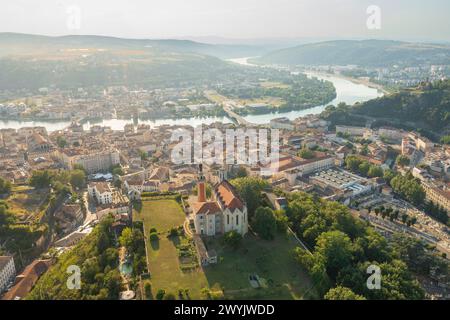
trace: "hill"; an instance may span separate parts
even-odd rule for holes
[[[0,41],[0,86],[3,90],[36,89],[43,87],[73,88],[100,85],[119,85],[162,86],[166,85],[175,86],[222,79],[242,67],[225,62],[219,58],[206,54],[215,51],[225,52],[220,47],[183,40],[138,40],[96,36],[74,36],[52,37],[7,33],[1,33]],[[234,51],[234,47],[225,47]]]
[[[386,124],[421,131],[432,138],[436,139],[450,130],[450,80],[425,83],[415,88],[407,89],[359,104],[353,106],[341,105],[337,107],[329,107],[321,116],[335,124],[343,124],[364,125],[368,117],[377,120],[378,125],[382,125]]]
[[[310,65],[355,65],[373,67],[385,67],[395,65],[417,65],[425,62],[433,64],[450,64],[450,46],[431,44],[411,43],[398,41],[382,40],[341,40],[337,41],[330,41],[303,45],[271,52],[253,61],[260,64]]]
[[[145,50],[143,51],[159,50],[184,53],[193,53],[205,55],[209,55],[223,59],[237,58],[247,56],[255,56],[261,54],[265,50],[263,46],[217,44],[208,44],[187,40],[165,39],[129,39],[105,36],[87,35],[72,35],[56,37],[14,33],[0,33],[0,58],[10,56],[24,55],[53,52],[65,49],[94,48],[108,50]]]

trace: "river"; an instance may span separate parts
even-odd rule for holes
[[[277,113],[272,113],[260,115],[248,115],[243,118],[251,123],[260,124],[268,123],[272,119],[280,117],[286,117],[292,120],[301,117],[312,114],[320,114],[329,104],[338,105],[341,101],[351,105],[357,102],[362,102],[382,96],[382,92],[374,88],[345,79],[338,76],[321,74],[310,72],[306,74],[311,77],[313,76],[319,79],[327,80],[333,83],[336,89],[336,98],[332,101],[324,105],[302,110]],[[210,124],[216,122],[231,123],[230,119],[226,117],[207,117],[203,118],[160,119],[150,120],[139,120],[139,124],[147,124],[153,127],[164,125],[187,125],[196,126],[202,124]],[[17,129],[22,127],[43,126],[50,132],[65,129],[70,123],[70,121],[30,121],[8,120],[0,120],[0,129],[5,128],[10,128]],[[94,125],[108,126],[115,130],[122,130],[126,124],[133,123],[132,119],[127,120],[121,119],[106,119],[98,121],[87,122],[83,125],[84,129],[88,129]],[[231,59],[229,61],[243,65],[250,66],[255,66],[248,62],[248,58]]]
[[[318,106],[302,110],[284,112],[280,113],[273,113],[257,115],[250,115],[243,117],[247,122],[258,124],[266,124],[272,119],[280,117],[285,117],[291,120],[313,114],[320,114],[329,105],[337,105],[342,102],[351,105],[357,102],[363,102],[382,96],[384,93],[379,90],[360,83],[354,82],[348,79],[334,75],[312,72],[305,72],[310,77],[315,77],[322,80],[326,80],[332,82],[336,90],[336,98],[332,101],[323,105]],[[247,66],[257,66],[248,62],[248,60],[256,57],[244,57],[246,58],[230,59],[228,61]]]
[[[216,122],[229,123],[233,122],[226,117],[207,117],[203,118],[191,118],[169,119],[163,119],[147,120],[139,119],[137,123],[150,125],[152,128],[164,125],[187,125],[196,126],[202,124],[210,124]],[[51,132],[61,130],[69,126],[71,122],[69,121],[29,121],[7,120],[0,120],[0,129],[5,128],[9,128],[18,129],[24,127],[42,126],[46,128],[48,132]],[[110,127],[113,130],[123,130],[125,125],[133,123],[133,119],[105,119],[97,121],[88,121],[82,125],[85,130],[87,130],[92,126],[97,125]]]

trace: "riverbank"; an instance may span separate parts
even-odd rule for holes
[[[381,92],[385,95],[392,93],[389,91],[383,86],[379,84],[372,82],[368,79],[360,78],[356,78],[343,75],[340,73],[335,73],[321,72],[313,70],[308,70],[304,72],[307,74],[311,74],[318,75],[322,77],[329,77],[331,76],[343,79],[354,83],[359,85],[363,85],[380,91]]]
[[[309,115],[320,114],[329,105],[337,105],[342,102],[351,105],[357,102],[362,102],[380,97],[385,94],[385,90],[379,90],[368,85],[360,79],[354,79],[333,74],[311,72],[309,76],[314,76],[320,79],[332,82],[336,90],[336,98],[330,102],[317,106],[300,110],[277,112],[253,115],[247,115],[241,117],[244,123],[259,124],[268,124],[273,118],[285,117],[291,120]],[[139,118],[137,122],[140,124],[147,124],[153,127],[168,125],[172,126],[183,125],[197,126],[202,124],[209,125],[215,122],[232,123],[232,120],[227,116],[211,116],[209,117],[192,117],[177,119],[151,119]],[[22,127],[44,126],[50,132],[64,129],[70,125],[71,121],[21,121],[17,119],[0,120],[0,129],[7,128],[18,129]],[[113,130],[123,130],[125,125],[135,123],[132,119],[102,119],[97,121],[89,121],[83,124],[83,128],[87,130],[92,126],[96,125],[109,127]]]

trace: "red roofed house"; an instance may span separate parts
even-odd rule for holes
[[[213,236],[231,231],[235,231],[244,236],[248,231],[248,219],[247,206],[239,196],[234,188],[228,181],[224,180],[215,186],[213,200],[207,202],[206,193],[205,178],[202,171],[202,165],[200,165],[198,180],[198,200],[193,205],[195,232],[200,235]]]
[[[29,265],[25,269],[22,274],[18,275],[15,282],[14,286],[2,297],[2,300],[19,300],[24,298],[31,290],[37,281],[48,269],[51,263],[51,260],[35,260]]]

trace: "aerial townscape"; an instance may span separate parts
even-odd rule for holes
[[[442,41],[351,39],[332,38],[319,40],[218,43],[204,39],[155,39],[86,35],[48,36],[0,31],[0,300],[450,300],[450,43]],[[271,153],[270,162],[260,157]]]

